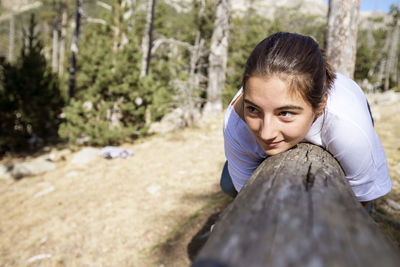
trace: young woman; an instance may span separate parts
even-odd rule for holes
[[[386,158],[380,141],[373,127],[373,123],[366,98],[358,85],[347,77],[339,73],[334,73],[324,57],[317,43],[310,37],[297,34],[280,32],[272,35],[265,39],[256,46],[247,61],[243,77],[242,86],[230,104],[225,115],[223,128],[225,153],[227,160],[221,178],[221,189],[234,198],[253,172],[266,157],[286,151],[300,142],[305,141],[321,146],[330,152],[338,161],[342,167],[353,191],[360,202],[365,206],[372,200],[387,194],[391,189],[391,181],[389,177]]]

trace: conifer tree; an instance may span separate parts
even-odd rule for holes
[[[74,143],[96,145],[104,145],[117,144],[145,133],[147,128],[145,123],[146,109],[153,106],[154,98],[162,89],[157,82],[152,80],[151,75],[140,79],[140,67],[141,51],[139,41],[135,35],[135,30],[126,33],[127,23],[123,22],[123,16],[117,16],[119,21],[115,20],[115,13],[110,13],[106,19],[106,25],[96,24],[88,25],[82,38],[82,43],[86,45],[81,47],[77,69],[77,81],[76,94],[64,111],[66,121],[61,125],[59,133],[63,137]],[[115,33],[116,25],[126,36],[129,42],[125,45],[116,44]],[[116,12],[121,7],[119,6],[112,11]],[[123,42],[120,38],[118,42]],[[121,4],[117,1],[116,5]]]
[[[0,112],[1,116],[0,121],[1,127],[0,140],[0,144],[3,148],[16,150],[25,148],[28,139],[33,137],[37,139],[48,139],[57,135],[58,121],[58,117],[64,102],[61,96],[57,78],[51,71],[42,52],[43,46],[36,28],[37,23],[32,13],[30,20],[28,31],[24,31],[24,39],[20,55],[14,66],[3,59],[1,64],[3,72],[2,79],[2,86],[0,98]]]

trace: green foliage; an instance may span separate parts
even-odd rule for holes
[[[383,81],[378,79],[381,78],[378,74],[380,70],[381,64],[388,56],[388,50],[384,50],[387,38],[391,38],[394,25],[398,21],[400,12],[398,7],[392,4],[389,14],[393,19],[386,25],[387,29],[379,28],[371,28],[359,30],[357,38],[357,48],[355,72],[354,74],[355,80],[359,81],[367,79],[374,85],[375,89],[383,89]],[[368,18],[371,24],[383,22],[384,17]],[[390,87],[395,87],[396,85],[393,77],[390,77]],[[397,57],[400,57],[400,46],[397,50]],[[398,72],[400,69],[400,65],[397,64]]]
[[[240,87],[241,83],[242,75],[246,61],[251,52],[257,44],[271,33],[269,26],[271,21],[255,14],[250,16],[237,17],[232,20],[233,25],[229,34],[229,39],[228,54],[230,55],[228,59],[226,83],[225,89],[223,92],[223,101],[225,106],[226,106]]]
[[[314,37],[322,48],[325,26],[325,22],[316,16],[312,16],[299,13],[294,9],[283,8],[278,10],[274,20],[270,20],[257,14],[255,10],[249,9],[246,15],[242,16],[235,16],[232,21],[231,30],[229,34],[229,53],[226,85],[223,91],[223,103],[226,107],[234,95],[240,87],[245,64],[247,59],[251,52],[258,43],[268,36],[276,32],[281,31],[296,32]]]
[[[366,30],[362,30],[358,32],[357,49],[356,63],[355,67],[354,78],[357,80],[361,80],[369,76],[368,75],[369,70],[373,67],[374,55],[373,44],[370,43],[368,39],[368,31]]]
[[[2,71],[0,93],[0,126],[1,130],[0,135],[0,145],[3,149],[20,150],[26,147],[28,139],[35,136],[39,137],[45,140],[57,136],[58,120],[57,118],[60,113],[64,102],[60,94],[57,77],[50,71],[45,58],[42,53],[43,47],[42,43],[37,33],[35,33],[36,21],[32,14],[28,31],[24,35],[24,41],[20,56],[15,65],[6,62],[4,59],[0,60],[0,67]]]
[[[115,35],[117,26],[120,32],[126,32],[126,25],[122,23],[122,18],[116,19],[118,8],[114,8],[114,13],[107,18],[108,26],[96,24],[87,27],[81,41],[77,70],[77,81],[76,96],[64,110],[65,121],[60,125],[59,135],[73,143],[96,145],[102,146],[116,144],[144,135],[151,120],[159,118],[166,112],[166,88],[151,76],[139,79],[141,56],[141,51],[139,41],[135,34],[135,28],[127,35],[128,43],[122,45],[122,38]]]
[[[155,10],[153,41],[157,42],[161,39],[174,40],[160,44],[152,56],[149,75],[143,79],[139,77],[142,50],[140,46],[145,27],[146,15],[146,1],[135,1],[135,14],[129,20],[125,16],[128,7],[122,7],[122,0],[102,0],[112,6],[111,10],[99,6],[95,0],[83,1],[84,15],[81,22],[81,36],[79,48],[75,98],[70,100],[63,113],[63,121],[59,130],[59,135],[71,142],[95,145],[117,144],[145,134],[151,121],[158,120],[173,108],[189,105],[198,109],[204,104],[206,94],[209,48],[214,26],[216,1],[206,0],[178,1],[174,2],[159,0]],[[276,11],[275,19],[268,19],[264,16],[258,15],[254,8],[250,8],[242,14],[232,14],[230,27],[227,78],[223,94],[223,105],[227,105],[240,86],[245,63],[251,51],[263,39],[276,31],[287,31],[300,33],[312,36],[322,46],[324,37],[326,18],[299,13],[296,8],[282,8]],[[47,121],[53,122],[60,109],[49,101],[36,103],[30,95],[23,90],[18,91],[17,98],[10,88],[34,87],[35,82],[30,76],[43,80],[41,87],[52,88],[48,92],[59,91],[58,86],[66,86],[67,75],[60,76],[61,84],[46,68],[28,67],[28,59],[20,60],[13,66],[1,58],[0,83],[1,108],[11,112],[1,113],[1,129],[19,129],[12,132],[14,136],[20,135],[26,138],[34,134],[41,137],[57,129],[57,124],[46,126],[48,122],[42,124],[45,134],[32,126],[38,122],[26,114],[37,114],[35,106],[46,104],[51,111],[42,112]],[[386,32],[381,30],[372,31],[373,43],[370,34],[360,29],[358,41],[355,78],[359,80],[368,77],[369,70],[377,67],[376,61],[385,42]],[[61,10],[67,10],[69,21],[73,21],[75,0],[42,0],[43,6],[35,11],[40,17],[42,25],[46,25],[45,40],[48,44],[46,50],[49,57],[52,53],[51,40],[53,28],[60,31]],[[199,35],[204,41],[204,47],[196,65],[190,62],[193,48]],[[20,102],[26,102],[28,98],[33,104],[20,111]],[[42,100],[59,97],[40,92]],[[392,8],[392,16],[397,17],[399,12],[396,8]],[[94,22],[84,18],[101,19],[103,24]],[[8,23],[3,24],[1,30],[8,33]],[[15,21],[27,21],[21,16]],[[44,57],[37,61],[45,65]],[[70,57],[66,53],[65,62]],[[68,48],[70,40],[68,35],[67,44]],[[46,73],[41,76],[37,72]],[[27,56],[21,53],[21,58]],[[16,47],[22,46],[17,42]],[[129,40],[126,45],[124,39]],[[21,75],[22,68],[25,74]]]

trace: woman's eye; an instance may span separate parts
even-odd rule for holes
[[[258,112],[257,109],[251,106],[247,106],[249,107],[246,107],[247,111],[251,114],[256,114]]]
[[[291,118],[293,115],[293,113],[287,111],[283,111],[279,113],[280,116],[286,118]]]

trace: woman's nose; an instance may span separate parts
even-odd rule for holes
[[[277,133],[278,131],[277,126],[273,119],[274,118],[266,117],[265,117],[261,126],[260,133],[260,138],[267,141],[268,140],[272,140],[276,138],[277,137]]]

